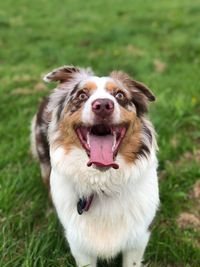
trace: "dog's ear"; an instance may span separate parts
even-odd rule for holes
[[[110,75],[112,78],[117,80],[121,82],[129,91],[131,93],[132,101],[136,107],[138,115],[142,115],[144,113],[148,111],[148,102],[151,101],[151,102],[155,101],[156,98],[148,87],[142,83],[139,82],[133,79],[127,74],[121,71],[113,71]]]
[[[131,80],[133,88],[133,92],[134,92],[134,88],[138,89],[136,91],[140,92],[141,93],[146,96],[147,99],[151,102],[155,101],[156,99],[154,95],[148,87],[144,84],[135,80]]]
[[[78,73],[82,70],[78,67],[70,66],[62,66],[62,67],[55,69],[51,72],[44,76],[43,80],[46,82],[57,82],[57,81],[61,83],[66,82],[72,78],[75,73]]]

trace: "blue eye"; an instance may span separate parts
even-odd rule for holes
[[[115,98],[119,100],[123,100],[125,97],[124,93],[122,92],[118,92],[117,94],[116,92]]]
[[[88,95],[86,93],[82,92],[83,93],[80,93],[78,97],[79,97],[80,100],[84,100],[88,99]]]

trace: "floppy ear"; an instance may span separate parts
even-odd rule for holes
[[[128,89],[131,94],[132,99],[130,100],[133,102],[136,107],[136,108],[138,115],[142,115],[144,113],[148,111],[148,102],[151,101],[155,101],[155,97],[149,88],[145,85],[144,84],[132,79],[129,75],[123,72],[119,71],[113,71],[110,76],[115,79],[119,81]]]
[[[46,82],[55,82],[59,81],[61,83],[65,82],[72,78],[72,77],[75,73],[79,73],[81,70],[80,68],[72,66],[62,66],[62,67],[55,69],[51,72],[44,76],[43,80]]]
[[[140,92],[144,94],[150,102],[152,102],[156,100],[155,96],[153,94],[149,88],[144,84],[140,82],[134,80],[130,80],[132,81],[133,88],[134,87]]]

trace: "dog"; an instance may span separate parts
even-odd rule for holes
[[[39,160],[41,171],[41,175],[45,184],[50,187],[50,192],[57,214],[62,225],[72,253],[78,267],[88,266],[97,267],[97,258],[109,259],[122,252],[123,258],[122,263],[124,267],[141,266],[144,252],[150,236],[149,228],[154,218],[159,205],[159,197],[157,171],[157,147],[156,136],[153,126],[146,116],[149,102],[155,101],[155,97],[147,86],[133,79],[127,74],[121,71],[114,71],[107,77],[97,77],[90,68],[81,68],[73,66],[63,66],[47,74],[43,80],[47,82],[57,82],[57,86],[41,104],[38,112],[34,117],[32,123],[32,152]]]

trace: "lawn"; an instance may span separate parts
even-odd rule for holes
[[[159,159],[160,192],[161,204],[153,229],[151,239],[145,254],[145,260],[152,267],[200,267],[200,104],[200,25],[199,21],[200,11],[200,0],[151,1],[113,0],[108,1],[100,0],[75,1],[37,0],[33,1],[19,0],[5,0],[0,2],[0,138],[0,245],[0,267],[38,267],[75,266],[56,215],[48,201],[48,195],[41,181],[38,165],[31,157],[29,151],[29,134],[30,122],[43,96],[51,90],[52,86],[46,85],[41,80],[42,75],[56,67],[68,64],[93,67],[97,74],[105,75],[114,69],[122,69],[137,79],[147,84],[157,96],[157,102],[150,107],[150,116],[156,128],[160,150],[158,155]],[[120,267],[120,257],[110,263],[100,262],[101,267]]]

